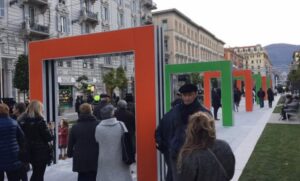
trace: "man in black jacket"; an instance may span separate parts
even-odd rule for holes
[[[176,181],[178,177],[177,178],[176,166],[176,162],[178,154],[184,142],[185,138],[185,130],[187,126],[189,116],[198,111],[206,112],[211,115],[210,111],[201,105],[197,98],[197,86],[190,84],[184,84],[179,90],[182,96],[181,95],[182,100],[182,104],[178,104],[167,113],[164,116],[160,122],[158,127],[155,133],[155,137],[157,145],[157,147],[164,156],[168,169],[166,181]]]

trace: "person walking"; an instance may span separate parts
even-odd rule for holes
[[[172,109],[166,114],[164,116],[160,122],[158,127],[155,133],[155,138],[158,149],[164,154],[168,168],[167,181],[177,181],[178,177],[176,170],[176,163],[178,156],[179,151],[184,143],[185,137],[185,132],[188,122],[189,116],[198,111],[204,112],[211,115],[210,111],[201,105],[197,98],[197,86],[187,83],[180,87],[179,91],[182,95],[182,99],[183,103],[176,106]]]
[[[218,110],[221,106],[221,98],[220,94],[222,94],[217,91],[217,88],[213,88],[211,92],[212,102],[212,106],[214,110],[213,112],[214,118],[215,120],[219,120],[217,115],[218,111]]]
[[[129,133],[131,137],[132,142],[135,148],[135,129],[135,116],[131,112],[127,110],[127,102],[124,100],[119,100],[117,104],[117,110],[115,112],[115,116],[118,121],[122,121],[125,125],[128,130]]]
[[[30,166],[28,162],[28,154],[30,154],[26,151],[28,151],[26,147],[27,145],[26,138],[25,140],[24,147],[22,151],[22,153],[20,157],[24,157],[22,158],[20,158],[22,162],[22,166],[20,176],[22,181],[27,181],[28,179],[27,173],[30,169]],[[26,110],[26,104],[21,102],[20,103],[16,103],[13,107],[13,112],[11,116],[10,117],[17,121],[21,119],[24,115],[24,113]]]
[[[21,178],[22,161],[19,158],[20,147],[22,147],[24,143],[25,140],[23,131],[22,131],[17,122],[9,117],[9,107],[5,104],[1,103],[0,106],[0,181],[4,181],[4,172],[6,173],[8,180],[9,181],[19,181]]]
[[[259,97],[260,108],[263,108],[264,107],[264,103],[265,93],[261,87],[257,93],[258,99]]]
[[[76,123],[72,127],[69,134],[68,146],[67,153],[68,157],[73,157],[73,172],[78,172],[78,181],[96,181],[97,168],[98,148],[98,144],[95,139],[95,131],[96,127],[99,123],[94,115],[92,115],[92,110],[91,105],[87,103],[83,103],[79,109],[79,118]]]
[[[268,100],[269,108],[272,108],[272,103],[274,99],[274,93],[272,89],[270,88],[268,88],[267,92]]]
[[[32,166],[32,174],[30,180],[33,181],[44,181],[44,175],[46,168],[47,164],[52,161],[51,154],[52,150],[48,143],[54,139],[50,132],[44,119],[43,112],[43,106],[41,102],[36,100],[32,100],[29,104],[26,111],[22,117],[19,121],[19,123],[25,135],[29,150],[29,161]]]
[[[234,89],[234,111],[238,112],[238,110],[242,94],[242,93],[236,86]]]
[[[215,126],[213,118],[206,114],[199,112],[197,112],[190,117],[186,133],[186,137],[185,142],[181,149],[178,157],[177,170],[179,177],[178,181],[227,181],[231,180],[234,174],[235,166],[235,158],[233,153],[228,143],[223,140],[216,139],[216,133]]]
[[[127,129],[124,123],[117,120],[114,115],[114,111],[115,109],[113,105],[109,104],[101,109],[102,122],[97,126],[95,134],[95,138],[99,145],[98,167],[97,174],[97,181],[132,181],[130,170],[130,166],[124,163],[122,159],[122,154],[121,137],[124,131],[123,128]]]
[[[101,113],[101,109],[110,103],[110,96],[106,94],[100,94],[100,102],[96,105],[94,107],[93,114],[99,121],[102,120]]]
[[[68,141],[69,124],[68,124],[67,120],[63,119],[62,119],[59,126],[58,131],[58,137],[60,153],[59,155],[59,159],[63,159],[63,160],[67,158],[67,153],[66,153]]]

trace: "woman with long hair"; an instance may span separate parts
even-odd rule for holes
[[[44,181],[44,175],[46,168],[47,164],[51,161],[51,154],[49,146],[49,142],[52,141],[53,137],[50,132],[44,119],[43,112],[43,106],[41,102],[34,100],[28,106],[26,110],[24,115],[20,121],[21,128],[23,129],[25,135],[29,150],[29,161],[32,166],[32,175],[30,179],[32,181]]]
[[[235,158],[232,151],[230,147],[226,142],[222,140],[216,139],[216,134],[214,120],[212,117],[205,113],[201,112],[197,112],[192,115],[189,119],[188,126],[186,130],[186,137],[185,142],[180,151],[178,158],[177,166],[178,170],[179,178],[176,180],[183,181],[226,181],[232,179],[234,172],[235,162]]]

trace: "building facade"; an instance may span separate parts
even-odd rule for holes
[[[260,74],[264,76],[271,76],[272,72],[272,65],[270,61],[267,53],[261,45],[256,45],[252,46],[236,47],[232,48],[235,53],[243,57],[243,69],[251,69],[254,74]]]
[[[151,0],[0,0],[0,68],[1,88],[0,97],[16,97],[16,91],[13,87],[12,82],[16,60],[20,54],[28,54],[28,42],[35,40],[64,37],[84,34],[98,32],[115,30],[139,26],[152,23],[151,10],[156,9],[155,3]],[[133,55],[125,54],[114,54],[110,56],[104,56],[84,57],[76,58],[76,61],[71,61],[71,59],[59,60],[57,62],[58,81],[60,85],[66,85],[73,86],[80,75],[88,75],[89,82],[94,83],[103,93],[104,89],[101,80],[101,75],[109,69],[123,66],[127,71],[127,77],[131,80],[134,75]]]
[[[211,33],[207,30],[192,21],[192,20],[176,9],[170,9],[166,10],[153,12],[153,23],[156,25],[161,25],[164,31],[165,58],[165,62],[169,64],[189,63],[196,62],[207,61],[224,59],[224,49],[223,47],[225,43],[216,37]]]
[[[237,70],[243,69],[243,57],[237,54],[232,50],[234,49],[229,48],[225,48],[224,51],[224,57],[227,61],[228,60],[232,61],[233,67],[235,69],[239,69]]]

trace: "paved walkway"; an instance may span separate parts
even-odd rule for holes
[[[236,163],[235,174],[233,180],[236,181],[240,176],[247,162],[250,157],[253,150],[266,124],[271,116],[273,109],[266,106],[260,109],[258,105],[254,105],[254,112],[245,112],[245,104],[244,99],[242,99],[239,112],[235,112],[234,116],[235,122],[233,127],[223,127],[221,121],[216,121],[217,138],[226,140],[230,145],[235,155],[236,159]],[[72,172],[72,159],[67,159],[59,162],[58,164],[47,167],[45,175],[45,181],[55,181],[59,180],[68,181],[73,181],[77,180],[77,173]],[[135,164],[132,168],[133,172],[133,177],[135,181],[137,181],[135,171]],[[277,95],[273,104],[276,105],[279,98]],[[219,117],[222,118],[221,113],[222,109],[219,112]],[[32,173],[28,173],[29,175]]]

